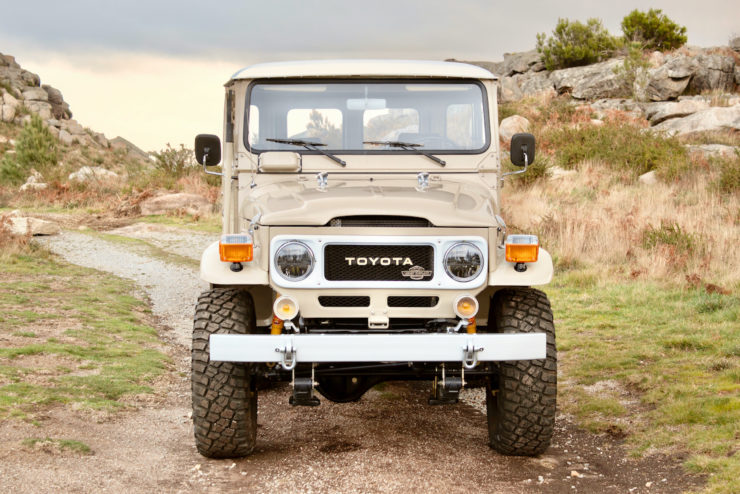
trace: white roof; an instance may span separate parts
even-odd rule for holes
[[[452,78],[497,79],[494,75],[486,69],[473,65],[456,62],[426,61],[409,60],[316,60],[310,61],[277,62],[256,64],[243,68],[232,76],[232,80],[245,79],[274,78],[315,77],[433,77]]]

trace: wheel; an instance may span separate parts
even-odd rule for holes
[[[553,432],[556,411],[557,377],[557,359],[553,318],[549,301],[543,292],[528,288],[503,289],[494,295],[489,316],[489,330],[500,333],[546,333],[546,359],[500,362],[497,373],[490,376],[487,385],[486,403],[490,446],[501,454],[517,456],[531,456],[543,453],[549,446]]]
[[[252,374],[250,364],[227,362],[212,362],[209,358],[209,339],[211,334],[248,334],[256,331],[254,304],[251,295],[245,291],[227,288],[215,288],[204,292],[199,297],[195,313],[192,347],[192,400],[195,443],[201,455],[211,458],[225,458],[246,456],[254,450],[257,427],[257,397],[256,380]]]

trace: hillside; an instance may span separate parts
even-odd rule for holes
[[[105,215],[128,216],[139,214],[142,200],[159,200],[158,211],[200,216],[211,212],[216,193],[213,184],[206,183],[206,178],[194,172],[192,152],[182,147],[178,149],[169,146],[160,152],[147,153],[123,137],[109,139],[101,133],[85,127],[73,118],[72,109],[59,90],[42,82],[40,76],[22,68],[12,56],[0,54],[0,208],[73,209],[85,208]],[[162,207],[160,197],[168,192],[181,193]]]

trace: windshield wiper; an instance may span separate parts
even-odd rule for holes
[[[363,141],[364,144],[379,145],[385,145],[385,146],[402,148],[402,149],[416,152],[418,154],[423,155],[439,164],[439,165],[444,167],[447,163],[445,161],[433,155],[418,148],[422,147],[422,144],[415,143],[411,143],[400,141]]]
[[[309,150],[316,151],[328,157],[342,166],[346,166],[346,162],[338,157],[319,148],[319,146],[327,146],[324,143],[316,142],[300,139],[285,139],[267,138],[266,141],[291,145],[302,146]]]

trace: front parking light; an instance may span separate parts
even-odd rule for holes
[[[291,320],[297,316],[299,308],[298,302],[293,297],[287,296],[280,296],[274,301],[273,310],[276,317],[283,321]]]
[[[462,295],[455,300],[454,311],[457,316],[462,319],[468,319],[472,318],[477,314],[479,307],[477,299],[470,295]]]

